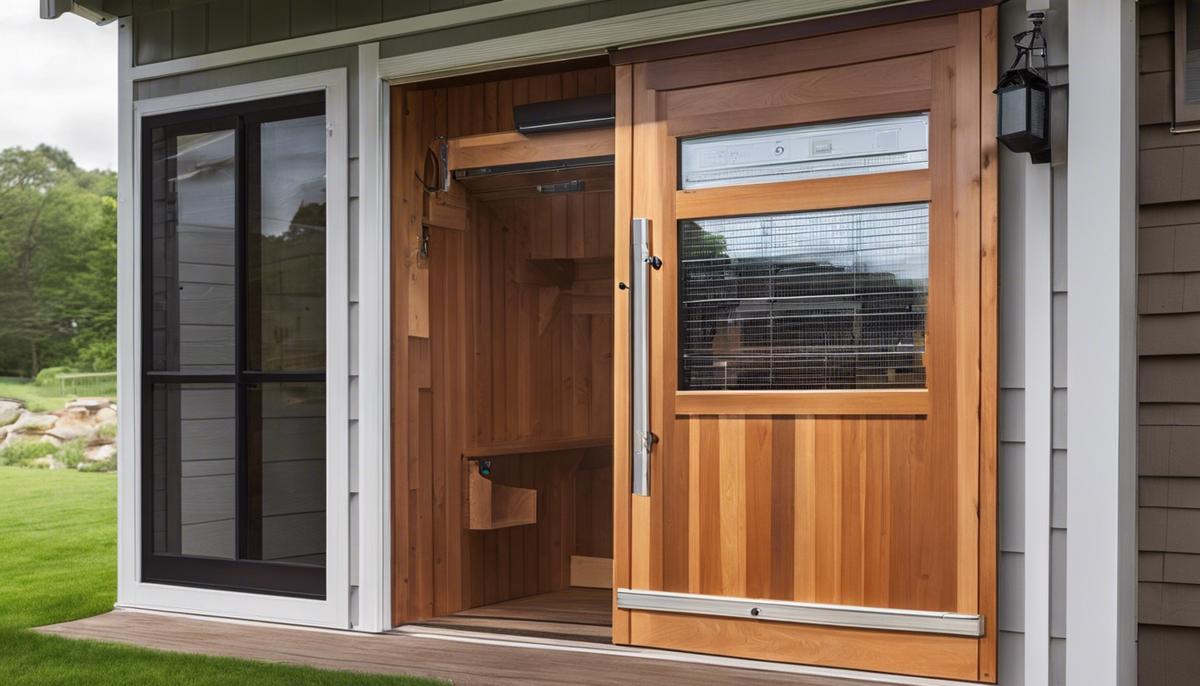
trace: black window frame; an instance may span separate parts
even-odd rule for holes
[[[141,164],[140,237],[142,254],[140,283],[141,343],[139,388],[141,393],[141,534],[141,582],[325,600],[327,564],[319,567],[244,558],[247,545],[246,527],[248,492],[247,396],[255,385],[270,383],[326,383],[326,369],[302,371],[264,371],[247,369],[246,287],[248,242],[250,238],[251,182],[258,179],[248,159],[258,148],[251,146],[251,129],[264,123],[327,115],[325,91],[312,92],[147,117],[142,120],[140,160]],[[235,133],[236,184],[235,203],[235,353],[233,373],[199,373],[153,370],[153,302],[154,250],[153,211],[155,175],[153,135],[160,130],[168,137],[233,129]],[[160,387],[223,384],[234,386],[236,423],[236,559],[164,554],[154,552],[154,387]]]

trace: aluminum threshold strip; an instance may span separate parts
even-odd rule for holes
[[[666,612],[752,619],[768,621],[905,632],[912,632],[977,637],[984,635],[983,616],[943,612],[822,604],[655,591],[620,588],[617,593],[618,609]]]

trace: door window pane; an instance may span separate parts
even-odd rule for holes
[[[325,125],[323,116],[260,123],[251,138],[252,177],[257,177],[252,193],[249,232],[247,307],[248,368],[262,370],[311,370],[325,367]]]
[[[925,339],[928,292],[928,203],[680,222],[680,388],[684,390],[779,390],[921,388],[925,383]]]
[[[692,138],[682,141],[680,148],[681,170],[681,189],[693,189],[921,169],[928,168],[928,114],[840,123],[822,124]]]
[[[183,386],[168,384],[153,386],[149,400],[152,414],[153,546],[155,553],[233,559],[237,550],[236,514],[236,396],[233,384],[200,384]]]
[[[320,566],[325,564],[325,389],[323,383],[268,383],[253,387],[248,391],[247,416],[249,445],[246,538],[248,559]]]
[[[236,135],[233,129],[183,135],[170,135],[158,128],[154,133],[151,155],[154,177],[151,194],[152,218],[151,369],[197,373],[223,373],[232,371],[235,364],[236,289],[234,266],[236,247]]]

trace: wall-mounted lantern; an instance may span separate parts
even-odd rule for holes
[[[1015,153],[1030,153],[1034,163],[1049,162],[1049,116],[1050,102],[1049,83],[1042,73],[1045,67],[1046,45],[1041,29],[1045,13],[1035,12],[1028,15],[1033,28],[1013,36],[1017,54],[1009,68],[1001,77],[994,93],[998,95],[998,140]],[[1041,58],[1041,70],[1031,64],[1033,57]]]

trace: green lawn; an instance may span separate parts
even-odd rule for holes
[[[60,390],[57,384],[45,387],[35,385],[25,380],[8,377],[0,377],[0,399],[8,399],[20,401],[25,407],[34,412],[49,412],[62,409],[66,403],[74,399],[73,397],[60,395]]]
[[[90,685],[147,684],[186,686],[205,684],[353,685],[400,685],[437,683],[425,680],[361,675],[231,659],[175,654],[87,641],[70,640],[27,632],[29,627],[81,618],[109,610],[114,602],[116,570],[116,475],[0,467],[0,594],[0,684],[86,684]]]

